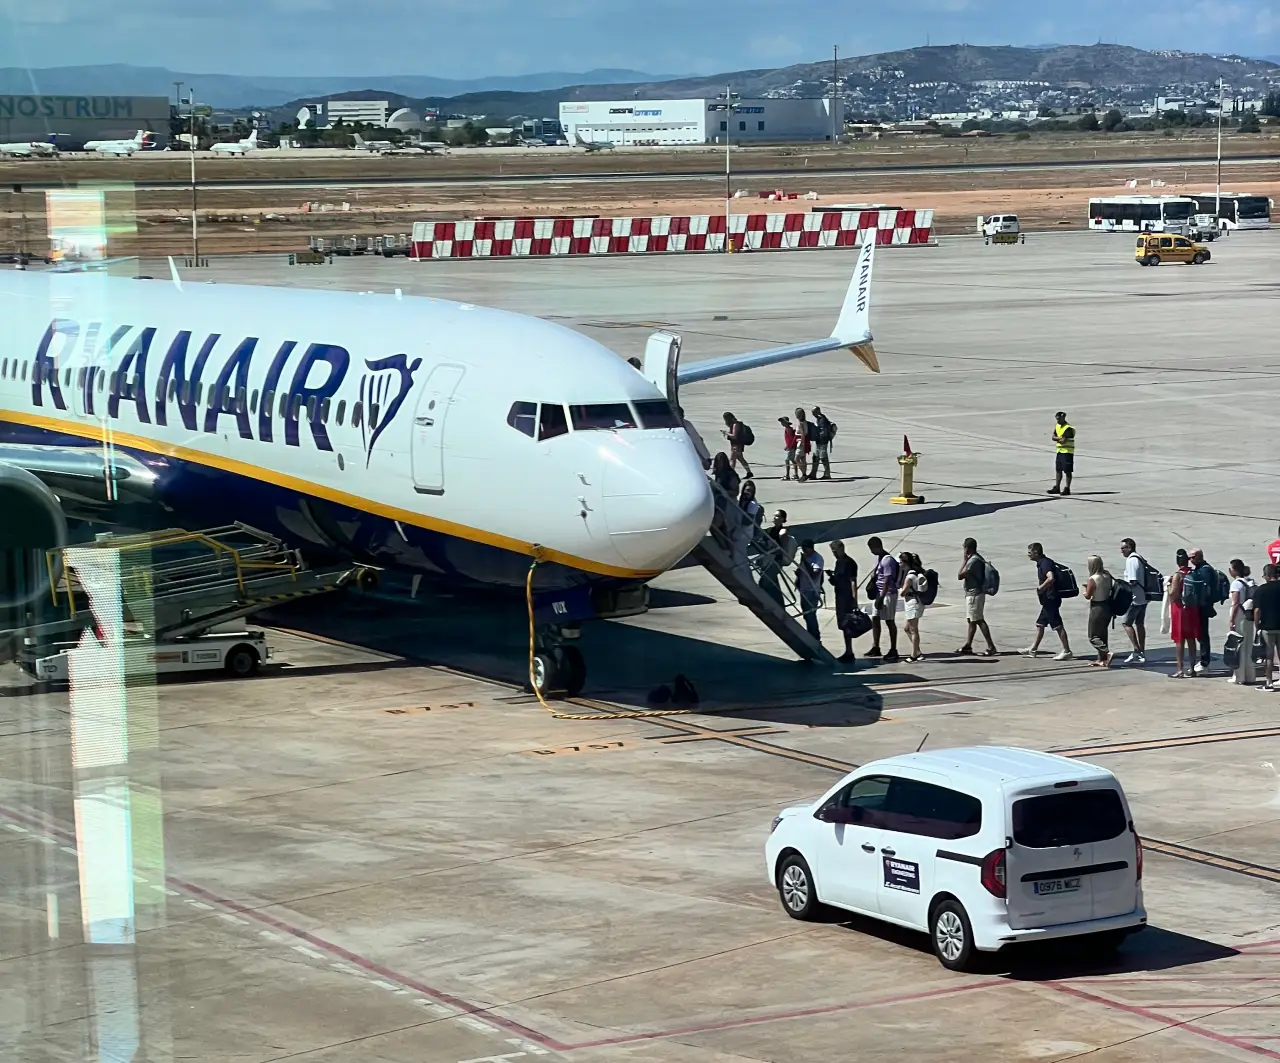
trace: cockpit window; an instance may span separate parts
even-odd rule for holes
[[[564,408],[560,405],[550,405],[543,403],[540,411],[539,440],[544,440],[568,433],[568,426]]]
[[[668,401],[664,399],[636,401],[635,407],[643,428],[648,429],[675,428],[681,427],[681,422],[671,407]]]
[[[613,430],[637,427],[629,406],[625,403],[611,403],[609,404],[574,405],[569,408],[574,431],[605,430]]]
[[[537,404],[532,402],[518,402],[512,404],[507,419],[507,424],[531,438],[535,435]]]

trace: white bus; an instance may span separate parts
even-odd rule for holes
[[[1193,194],[1197,224],[1206,227],[1215,225],[1215,209],[1217,214],[1217,226],[1222,229],[1269,229],[1271,222],[1271,201],[1267,196],[1224,192],[1219,198],[1215,193]]]
[[[1196,209],[1195,200],[1187,196],[1158,196],[1125,195],[1089,199],[1089,226],[1090,230],[1134,232],[1142,231],[1171,233],[1188,235]]]

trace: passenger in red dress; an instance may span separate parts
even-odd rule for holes
[[[1196,649],[1200,628],[1200,611],[1197,605],[1183,605],[1183,586],[1191,570],[1187,550],[1179,549],[1176,554],[1177,569],[1172,578],[1169,597],[1171,636],[1175,644],[1176,658],[1176,670],[1172,678],[1184,678],[1191,675],[1190,667],[1196,660]],[[1184,651],[1187,667],[1184,671]]]

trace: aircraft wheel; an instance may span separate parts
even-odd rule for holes
[[[534,656],[530,679],[532,688],[546,698],[556,687],[559,676],[559,670],[554,657],[548,653],[540,653]]]
[[[566,646],[562,648],[561,675],[564,683],[566,696],[575,697],[581,693],[585,685],[587,670],[585,659],[581,651],[575,646]]]

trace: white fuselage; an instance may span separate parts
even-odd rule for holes
[[[239,522],[290,531],[299,545],[331,545],[368,518],[395,528],[404,569],[446,571],[487,582],[516,584],[532,555],[592,578],[646,579],[682,559],[707,530],[713,506],[695,449],[683,427],[587,429],[583,407],[614,403],[638,422],[636,402],[664,402],[656,387],[606,348],[562,326],[501,311],[431,299],[307,290],[133,280],[98,273],[0,272],[0,443],[120,449],[158,469],[170,524]],[[539,422],[554,427],[561,417],[569,424],[563,434],[537,439]]]

